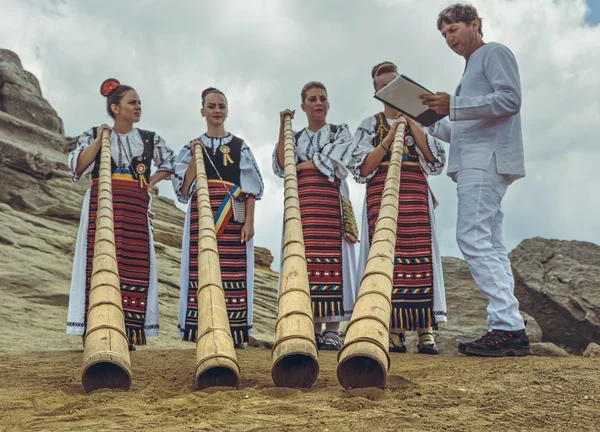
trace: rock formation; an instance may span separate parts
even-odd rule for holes
[[[522,242],[510,255],[516,280],[515,290],[523,310],[535,317],[543,331],[543,340],[563,346],[577,353],[581,353],[592,342],[600,343],[600,246],[591,243],[572,241],[549,240],[538,238],[533,238]]]

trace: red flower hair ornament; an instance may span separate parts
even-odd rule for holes
[[[100,92],[104,97],[108,97],[120,84],[118,80],[113,78],[109,78],[104,81],[101,86]]]

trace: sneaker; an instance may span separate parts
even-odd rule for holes
[[[428,341],[417,345],[418,353],[419,354],[435,355],[439,355],[439,351],[437,347],[434,342],[430,342]]]
[[[318,333],[315,333],[315,341],[318,349],[320,350],[324,340],[322,335]]]
[[[136,349],[135,345],[131,344],[129,346],[129,351],[131,352],[136,351]]]
[[[517,331],[492,330],[477,340],[465,344],[465,354],[468,356],[493,357],[518,356],[525,356],[532,355],[530,344],[524,329]]]
[[[338,351],[341,347],[341,343],[339,335],[333,331],[325,331],[323,334],[323,341],[320,348],[322,350],[333,350]]]
[[[234,349],[246,349],[246,347],[247,347],[245,343],[235,343],[234,345]]]
[[[405,345],[404,346],[405,341],[405,337],[404,334],[400,333],[399,334],[395,333],[394,334],[398,336],[399,340],[399,344],[396,343],[394,339],[390,335],[389,340],[389,350],[390,352],[401,353],[406,353],[407,349]]]
[[[467,343],[463,342],[459,342],[458,347],[458,349],[459,353],[464,354],[466,354],[466,347]]]

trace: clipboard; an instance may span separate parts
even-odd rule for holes
[[[422,104],[422,100],[418,97],[424,93],[435,94],[418,83],[404,75],[400,75],[392,81],[374,95],[374,98],[416,121],[426,127],[430,126],[446,116],[439,114]]]

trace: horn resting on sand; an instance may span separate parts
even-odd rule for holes
[[[198,211],[198,286],[197,294],[198,314],[197,353],[195,375],[197,387],[201,389],[214,386],[221,386],[238,387],[240,370],[235,351],[233,339],[231,335],[222,280],[213,213],[211,208],[207,177],[205,169],[202,146],[197,142],[195,146],[196,180]]]
[[[109,130],[103,130],[98,183],[98,199],[93,264],[90,285],[86,332],[84,343],[84,358],[82,372],[82,385],[87,392],[101,388],[119,388],[128,389],[131,384],[131,369],[128,340],[125,328],[125,321],[120,286],[120,280],[117,266],[113,208],[110,136]]]
[[[339,350],[337,374],[339,382],[345,388],[384,387],[390,365],[389,348],[389,326],[391,310],[391,298],[393,279],[401,170],[401,165],[403,154],[405,128],[399,125],[393,142],[391,159],[382,195],[379,213],[366,265],[351,320],[346,329],[346,335],[343,347]]]
[[[308,388],[312,386],[318,376],[319,368],[317,349],[314,334],[314,325],[302,228],[293,135],[290,115],[284,118],[284,224],[279,296],[278,303],[278,318],[276,323],[275,342],[272,351],[272,377],[275,384],[281,387],[295,387]]]

